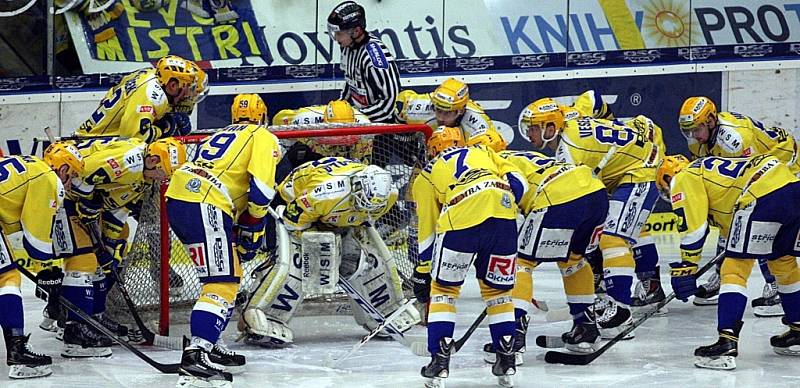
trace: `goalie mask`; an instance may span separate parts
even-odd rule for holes
[[[351,193],[354,199],[354,205],[357,210],[373,212],[380,210],[387,204],[393,188],[391,174],[377,166],[371,165],[351,176]]]

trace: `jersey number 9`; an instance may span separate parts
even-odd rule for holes
[[[198,155],[202,160],[210,161],[218,159],[222,157],[236,138],[236,133],[223,132],[214,135],[204,143]]]

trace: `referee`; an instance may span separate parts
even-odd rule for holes
[[[341,97],[362,112],[374,123],[394,123],[394,103],[400,90],[400,78],[394,56],[380,39],[366,31],[365,9],[354,1],[345,1],[336,6],[327,19],[330,36],[341,46],[341,66],[346,82]],[[412,145],[417,146],[408,135],[377,135],[374,140],[373,163],[383,167],[389,164],[414,164],[416,150],[407,149]],[[394,153],[397,157],[391,158]]]

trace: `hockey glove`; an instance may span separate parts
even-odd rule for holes
[[[415,296],[420,303],[427,303],[430,299],[431,288],[430,261],[425,261],[417,265],[410,280],[413,284],[413,291]]]
[[[265,217],[259,218],[254,218],[247,213],[239,217],[239,223],[236,228],[237,230],[237,251],[242,262],[246,262],[252,260],[263,243],[265,234],[265,229],[266,221]]]
[[[98,200],[88,199],[81,198],[78,203],[76,207],[76,211],[80,222],[84,225],[89,225],[98,221],[102,210],[102,202]]]
[[[170,112],[165,114],[162,118],[155,122],[155,125],[162,129],[162,137],[179,136],[183,136],[188,135],[191,131],[191,122],[189,117],[186,113]]]
[[[694,263],[686,261],[670,263],[671,271],[671,284],[676,297],[684,302],[687,302],[689,297],[694,295],[697,291],[696,277],[695,275],[698,269],[698,265]]]
[[[127,242],[125,239],[114,239],[109,237],[103,236],[103,244],[110,255],[118,262],[122,262],[122,260],[126,250]]]
[[[48,301],[48,296],[51,298],[57,298],[60,293],[60,290],[64,275],[62,269],[59,267],[48,267],[39,271],[36,276],[37,289],[35,291],[35,296],[45,301]]]

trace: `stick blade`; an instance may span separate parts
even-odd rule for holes
[[[561,352],[553,351],[548,351],[545,355],[545,362],[552,364],[579,365],[587,365],[593,361],[596,357],[596,353],[582,354],[565,353]]]

